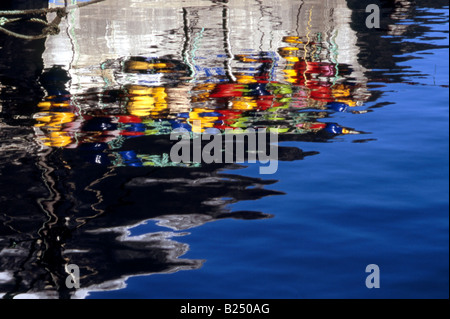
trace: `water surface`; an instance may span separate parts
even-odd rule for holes
[[[258,0],[234,1],[172,1],[110,0],[72,11],[60,24],[61,33],[36,41],[24,41],[0,34],[0,296],[8,298],[448,298],[448,5],[445,1],[381,2],[381,29],[366,28],[366,1],[280,1]],[[194,136],[261,128],[278,135],[279,169],[275,175],[260,175],[260,164],[173,163],[169,133],[182,127]],[[82,288],[75,291],[65,287],[68,263],[80,266]],[[381,268],[381,289],[367,289],[365,268],[372,263]],[[14,25],[19,32],[30,33],[30,26]]]

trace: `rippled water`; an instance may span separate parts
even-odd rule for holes
[[[61,32],[41,40],[25,41],[0,32],[0,296],[11,298],[448,298],[448,1],[381,2],[381,29],[367,29],[365,7],[378,1],[311,0],[179,1],[108,0],[71,11],[60,23]],[[278,172],[273,175],[260,175],[260,163],[207,164],[203,162],[175,163],[171,158],[170,132],[182,128],[192,135],[237,133],[250,129],[264,129],[278,136]],[[367,264],[379,264],[382,288],[370,290],[365,285]],[[80,266],[80,289],[72,290],[65,287],[68,263]],[[40,31],[30,22],[4,25],[23,34]],[[34,9],[48,4],[35,2]],[[14,8],[24,8],[19,0]],[[62,6],[56,0],[50,6]]]

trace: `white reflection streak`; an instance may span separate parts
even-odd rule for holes
[[[225,51],[228,57],[227,61],[226,62],[226,70],[228,78],[233,82],[236,82],[236,78],[233,73],[232,70],[231,64],[235,57],[234,56],[231,49],[231,40],[230,42],[231,31],[229,27],[229,18],[230,20],[229,10],[228,6],[224,6],[223,17],[224,38],[225,47]]]

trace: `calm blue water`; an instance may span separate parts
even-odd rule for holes
[[[353,87],[365,79],[361,101],[343,113],[316,108],[319,98],[299,111],[292,106],[305,100],[294,95],[288,111],[276,111],[281,120],[266,120],[268,127],[295,127],[297,113],[305,114],[305,123],[334,123],[361,133],[326,135],[298,131],[279,141],[280,148],[299,149],[310,156],[281,160],[275,175],[259,175],[260,164],[247,164],[236,169],[225,166],[214,168],[159,167],[142,154],[159,154],[160,139],[150,140],[148,135],[127,139],[119,149],[105,151],[111,163],[102,158],[100,166],[87,159],[83,146],[55,145],[51,129],[43,143],[54,143],[46,155],[26,154],[15,167],[6,160],[0,162],[2,200],[5,211],[0,230],[0,295],[54,297],[59,295],[43,294],[45,284],[52,286],[44,268],[53,273],[66,262],[79,264],[86,275],[81,281],[82,290],[71,297],[94,298],[166,298],[171,299],[202,298],[271,298],[275,299],[360,298],[449,298],[449,178],[448,4],[438,2],[431,8],[420,1],[402,11],[387,7],[383,9],[382,29],[368,31],[358,17],[364,11],[360,1],[347,1],[349,16],[345,23],[356,36],[355,44],[360,52],[334,54],[326,44],[323,48],[330,63],[346,54],[354,54],[350,70],[364,69],[363,76],[343,74],[352,91],[350,98],[358,99]],[[9,127],[2,128],[2,142],[13,138],[10,133],[36,126],[42,115],[23,116],[21,122],[14,117],[15,105],[10,106],[11,95],[5,95],[2,117]],[[212,46],[218,37],[213,27],[200,28],[203,10],[199,9],[196,20],[185,11],[185,20],[190,17],[192,39],[206,37]],[[209,110],[224,110],[223,103],[232,103],[228,109],[239,110],[236,100],[223,101],[210,95],[205,101],[190,99],[191,106]],[[213,77],[198,68],[194,84],[228,83],[226,66]],[[365,284],[368,264],[379,265],[381,273],[381,289],[368,289]],[[259,25],[282,19],[278,7],[265,4]],[[263,109],[243,115],[245,127],[250,127],[270,111]],[[142,115],[127,103],[127,114],[164,122],[159,115]],[[256,65],[233,64],[243,75],[258,72]],[[284,64],[278,62],[275,73],[282,84],[289,84],[289,78],[282,78]],[[11,147],[0,149],[5,160],[22,151]],[[345,33],[343,24],[322,26],[324,35],[334,29]],[[132,166],[121,152],[131,150],[138,154]],[[190,52],[192,43],[184,45],[191,54],[208,57],[205,47]],[[111,106],[122,101],[105,102],[105,113],[120,116]],[[95,134],[81,133],[77,138],[99,143]],[[22,187],[29,191],[15,197],[20,203],[11,200],[13,189]],[[281,30],[292,36],[305,36],[300,24],[297,30]],[[305,1],[305,7],[299,9],[299,15],[308,17],[308,6],[314,1]],[[22,186],[9,186],[17,175],[24,176]],[[238,42],[232,45],[236,55],[247,51]],[[88,83],[80,82],[78,90],[89,96]],[[36,222],[19,230],[21,220],[32,220]],[[39,215],[39,206],[51,214],[46,219]],[[165,89],[172,101],[182,98]],[[40,178],[49,175],[52,179],[43,186]],[[211,5],[211,16],[223,14]],[[268,31],[261,26],[264,47]],[[147,77],[138,84],[153,87]],[[6,88],[8,76],[2,75],[0,82]],[[195,88],[189,87],[190,96],[198,96]],[[112,161],[121,153],[123,164]],[[256,14],[262,7],[248,6]],[[251,47],[248,58],[257,59]],[[212,57],[207,67],[219,63]],[[33,138],[42,140],[43,133],[36,133]],[[82,94],[70,91],[72,99]],[[36,258],[38,266],[27,266]],[[170,38],[170,32],[158,36]],[[74,124],[68,131],[79,130]],[[333,99],[343,99],[333,92]],[[132,77],[121,81],[136,81]],[[180,41],[173,36],[174,45]]]

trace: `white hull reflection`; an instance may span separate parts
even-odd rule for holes
[[[121,79],[115,84],[116,76],[101,71],[101,66],[104,62],[133,56],[156,57],[172,56],[177,59],[183,60],[198,70],[196,76],[201,76],[204,69],[222,68],[224,57],[230,58],[235,55],[259,52],[277,52],[287,44],[283,42],[284,37],[301,36],[306,39],[320,36],[325,48],[317,57],[322,61],[351,66],[351,72],[348,76],[361,86],[366,83],[365,70],[358,62],[357,35],[350,27],[351,11],[344,0],[311,1],[269,1],[231,0],[226,4],[203,1],[169,1],[110,0],[83,8],[73,10],[61,24],[62,32],[58,35],[48,37],[43,58],[47,68],[57,65],[63,66],[71,74],[70,93],[80,94],[90,88],[99,90],[114,84],[118,85],[141,80],[133,78]],[[231,59],[229,66],[234,73],[238,64]],[[154,76],[147,81],[156,85],[161,78]],[[282,81],[281,65],[277,69],[277,79]],[[360,93],[361,104],[367,97],[367,91]],[[280,63],[286,63],[279,55]]]

